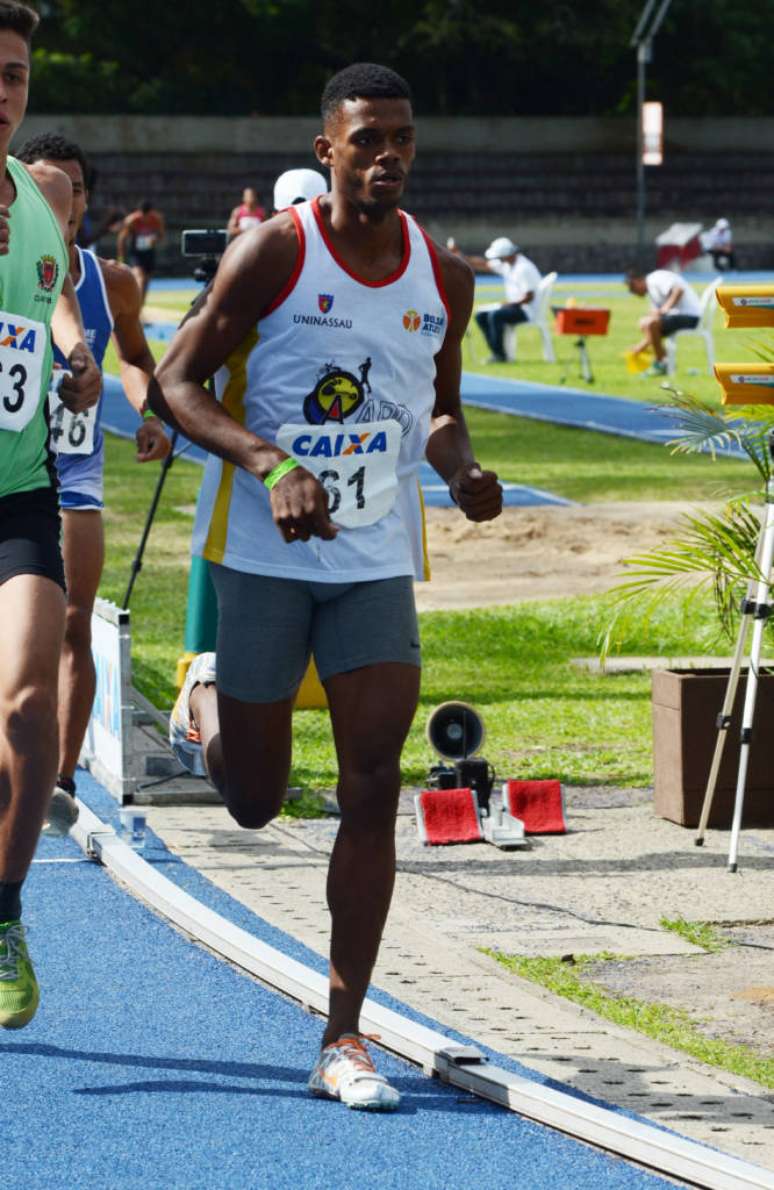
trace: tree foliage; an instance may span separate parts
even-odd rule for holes
[[[628,42],[644,0],[487,0],[396,0],[374,7],[351,0],[190,0],[182,4],[143,6],[126,0],[38,0],[43,20],[36,40],[32,110],[40,112],[111,112],[217,114],[310,114],[316,111],[321,87],[332,72],[355,60],[380,61],[404,74],[413,86],[419,111],[426,114],[579,115],[625,113],[633,110],[635,61]],[[649,67],[649,94],[664,100],[672,114],[700,116],[769,114],[767,78],[774,21],[774,0],[674,0]]]

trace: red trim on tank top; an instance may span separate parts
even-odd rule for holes
[[[325,245],[335,262],[346,274],[359,283],[370,288],[380,288],[395,282],[404,274],[410,261],[411,249],[406,216],[403,211],[397,211],[400,217],[403,245],[403,253],[401,261],[397,269],[384,279],[376,281],[365,279],[353,271],[338,254],[330,239],[320,210],[319,197],[312,200],[312,209],[319,230]]]
[[[287,209],[294,222],[298,243],[298,248],[295,264],[292,273],[283,287],[261,314],[262,319],[274,312],[287,298],[296,286],[304,264],[306,246],[304,229],[299,215],[296,209],[292,206]]]
[[[434,277],[441,301],[446,311],[447,318],[451,323],[451,309],[437,253],[436,248],[431,239],[422,226],[417,224],[427,247],[431,262]]]

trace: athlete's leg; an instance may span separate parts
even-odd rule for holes
[[[201,738],[202,750],[209,775],[239,825],[259,829],[279,813],[287,787],[291,753],[291,726],[293,701],[307,664],[313,599],[305,583],[242,573],[220,565],[209,567],[218,599],[217,684],[195,684],[188,700],[190,715]]]
[[[0,883],[18,883],[24,879],[32,859],[56,775],[58,751],[57,736],[57,677],[64,627],[65,595],[56,582],[39,575],[22,574],[9,579],[0,588],[0,622],[13,628],[0,636]]]
[[[328,872],[328,902],[332,917],[329,1019],[322,1045],[337,1041],[343,1034],[359,1032],[359,1016],[378,951],[392,895],[395,871],[394,830],[400,784],[400,755],[417,706],[421,671],[415,664],[381,663],[331,677],[325,680],[339,764],[338,796],[342,817]]]
[[[68,778],[73,776],[89,721],[96,685],[96,675],[91,648],[91,617],[104,562],[104,533],[101,513],[96,510],[63,510],[63,549],[67,589],[67,601],[65,635],[59,671],[59,774]]]
[[[252,829],[262,828],[279,813],[287,788],[291,751],[292,698],[272,703],[249,703],[215,690],[215,685],[197,685],[191,694],[190,705],[192,718],[201,735],[202,748],[208,773],[230,812],[240,826]]]

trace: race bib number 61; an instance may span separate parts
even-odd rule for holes
[[[401,427],[394,419],[349,425],[329,423],[320,426],[285,424],[279,429],[276,441],[278,446],[316,476],[327,493],[329,515],[334,522],[346,528],[356,528],[373,524],[392,510],[397,492],[396,468],[401,444]]]
[[[48,336],[47,329],[43,323],[0,310],[0,430],[19,433],[25,429],[35,415],[40,398],[43,374],[43,365]]]

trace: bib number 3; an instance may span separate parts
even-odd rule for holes
[[[391,511],[397,494],[396,468],[401,444],[401,426],[392,419],[348,426],[336,423],[317,426],[285,424],[277,434],[277,444],[317,477],[327,494],[329,516],[344,528],[357,528],[373,524]]]
[[[42,323],[0,311],[0,430],[19,433],[25,429],[34,416],[40,400],[43,362],[47,340],[47,331]]]

